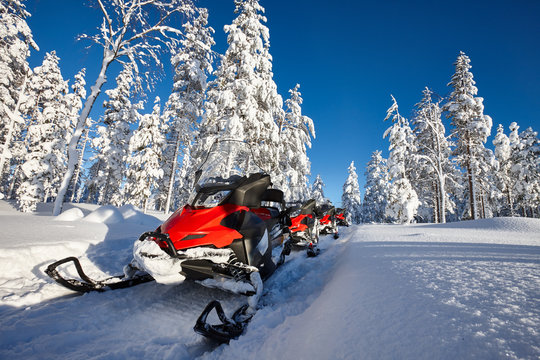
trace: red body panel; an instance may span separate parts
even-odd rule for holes
[[[320,219],[320,224],[325,225],[330,224],[331,220],[330,218],[331,216],[327,214],[327,215],[324,216],[324,217]]]
[[[235,212],[242,211],[249,211],[248,207],[229,204],[208,208],[195,209],[187,204],[182,210],[178,210],[161,225],[161,233],[167,233],[172,241],[175,248],[179,250],[201,246],[213,246],[217,248],[222,248],[230,245],[234,240],[243,238],[238,231],[224,226],[220,224],[224,218]],[[196,239],[182,240],[189,235],[205,235]],[[165,248],[168,246],[164,243],[160,243],[160,247]]]
[[[341,220],[345,220],[344,214],[343,213],[339,213],[335,215],[336,219]]]
[[[270,220],[272,217],[270,210],[266,208],[260,207],[262,208],[258,208],[252,209],[250,210],[257,215],[264,221]]]
[[[290,219],[292,223],[293,224],[289,227],[290,231],[294,233],[294,232],[305,231],[309,227],[305,224],[301,221],[307,217],[312,218],[312,214],[302,214]]]

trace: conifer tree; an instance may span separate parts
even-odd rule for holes
[[[128,159],[127,181],[124,190],[126,202],[142,208],[146,214],[152,194],[159,187],[159,181],[163,176],[163,171],[161,167],[161,157],[165,143],[165,132],[160,110],[159,97],[156,97],[153,113],[142,116],[138,128],[131,136],[129,150],[133,153]]]
[[[183,24],[185,37],[180,41],[176,54],[170,59],[175,70],[174,81],[172,92],[167,102],[164,115],[168,120],[170,127],[169,136],[169,142],[172,146],[167,147],[164,162],[165,173],[162,185],[162,193],[166,195],[164,199],[164,210],[168,213],[173,197],[173,188],[177,189],[179,197],[185,199],[187,194],[191,191],[192,185],[186,177],[177,175],[179,158],[182,158],[182,172],[186,174],[191,173],[189,157],[190,149],[198,130],[198,122],[203,113],[203,103],[207,86],[207,79],[212,70],[212,62],[213,58],[211,48],[215,43],[213,37],[214,30],[208,26],[208,11],[203,8],[198,9],[199,16],[192,21]]]
[[[529,128],[519,134],[519,141],[513,149],[512,159],[513,165],[511,169],[512,175],[515,180],[514,189],[517,205],[520,208],[521,216],[534,217],[540,217],[540,203],[540,142],[538,138],[538,133]]]
[[[499,206],[499,213],[506,215],[515,216],[514,206],[513,191],[515,181],[511,173],[512,165],[513,165],[511,156],[512,154],[512,149],[509,138],[504,132],[503,125],[499,124],[496,135],[493,141],[493,144],[495,148],[495,156],[498,163],[498,168],[496,174],[496,184],[500,192],[501,196],[504,200],[501,202],[504,204]]]
[[[366,180],[363,203],[362,204],[362,221],[368,223],[381,223],[386,222],[386,216],[385,211],[387,204],[390,190],[389,187],[390,183],[388,173],[388,168],[386,164],[386,160],[381,155],[381,151],[378,150],[372,153],[370,160],[367,165],[365,175]]]
[[[117,87],[106,91],[109,99],[104,102],[105,111],[102,121],[102,126],[98,126],[97,135],[93,140],[93,146],[99,151],[94,160],[99,161],[97,176],[92,181],[92,185],[99,193],[97,200],[97,204],[104,204],[123,205],[123,200],[120,191],[126,171],[126,164],[129,154],[129,145],[131,134],[130,126],[138,121],[140,104],[133,104],[131,100],[135,79],[132,67],[128,63],[116,79]]]
[[[392,95],[393,105],[388,109],[385,121],[391,119],[393,125],[384,132],[383,138],[389,137],[390,147],[389,145],[390,155],[388,161],[389,177],[392,182],[389,191],[388,202],[386,208],[386,214],[390,217],[401,223],[407,224],[412,222],[417,213],[419,202],[418,197],[409,180],[410,174],[410,168],[407,163],[414,155],[416,151],[414,144],[414,136],[407,119],[400,115],[398,108],[398,104]]]
[[[318,206],[331,202],[326,198],[324,194],[324,187],[326,186],[323,181],[320,175],[318,174],[311,188],[311,198],[315,200]]]
[[[345,209],[349,223],[358,224],[361,222],[361,197],[360,190],[358,182],[358,176],[354,165],[354,161],[352,161],[348,169],[349,174],[345,183],[343,186],[342,201],[342,207]]]
[[[269,30],[264,24],[267,20],[262,14],[264,9],[257,0],[235,0],[237,17],[231,25],[225,26],[227,35],[228,48],[215,75],[216,79],[209,87],[205,118],[202,122],[198,148],[192,158],[200,160],[216,139],[233,139],[250,144],[251,149],[249,158],[244,162],[248,164],[245,173],[260,171],[260,167],[275,178],[278,172],[278,160],[279,140],[277,123],[281,122],[283,117],[282,98],[277,92],[277,86],[273,80],[272,59],[269,50]],[[225,157],[219,168],[215,168],[216,175],[227,177],[232,171],[232,162]],[[226,154],[234,157],[235,149],[241,144],[230,142],[231,150]]]
[[[27,150],[24,163],[21,167],[24,175],[24,181],[17,190],[19,208],[23,211],[27,212],[35,210],[37,202],[44,201],[56,196],[56,190],[66,170],[67,162],[67,154],[66,150],[71,128],[70,113],[67,101],[68,82],[63,79],[59,66],[59,60],[54,51],[45,55],[42,65],[34,69],[33,75],[30,80],[29,88],[34,104],[31,114],[32,121],[29,126],[25,139]]]
[[[20,138],[22,132],[27,125],[24,118],[27,99],[29,77],[31,73],[27,59],[30,52],[30,48],[39,49],[33,38],[31,31],[26,21],[30,14],[26,9],[22,0],[0,1],[0,187],[10,173],[10,164],[12,159],[22,159],[24,155],[24,147],[13,143]]]
[[[448,182],[454,183],[457,172],[451,160],[451,144],[448,140],[445,133],[445,128],[441,119],[442,111],[439,105],[440,102],[434,102],[432,98],[433,92],[426,87],[424,91],[422,100],[417,104],[413,122],[415,126],[415,138],[418,162],[418,166],[415,173],[417,174],[416,182],[423,190],[420,194],[424,203],[430,202],[433,209],[434,220],[438,223],[446,223],[446,211],[452,212],[455,205],[451,202],[448,190]]]
[[[312,119],[302,114],[301,107],[303,100],[299,90],[300,86],[298,83],[294,89],[289,90],[290,98],[286,100],[285,104],[287,109],[284,120],[280,127],[280,137],[281,141],[280,156],[280,172],[285,178],[282,182],[282,186],[285,190],[285,198],[292,202],[303,202],[309,199],[309,182],[307,178],[310,174],[311,163],[307,154],[307,148],[311,146],[311,136],[315,137],[315,131]]]
[[[473,79],[473,75],[470,71],[471,67],[469,57],[461,51],[454,65],[456,70],[449,84],[453,89],[443,110],[447,111],[447,117],[451,119],[453,127],[452,134],[457,146],[454,151],[458,164],[465,170],[471,219],[477,219],[480,215],[478,200],[483,196],[481,186],[489,184],[482,181],[487,178],[490,172],[490,163],[492,157],[484,146],[491,131],[492,121],[490,117],[484,114],[483,98],[477,96],[478,90]]]

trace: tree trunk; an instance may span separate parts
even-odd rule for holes
[[[57,216],[61,213],[65,195],[74,173],[78,157],[77,145],[86,126],[86,121],[94,104],[97,97],[100,93],[103,85],[106,81],[106,72],[113,59],[112,54],[108,56],[105,52],[100,72],[93,87],[91,87],[91,94],[87,99],[79,117],[77,123],[74,133],[68,145],[68,167],[61,184],[55,202],[53,212],[53,216]]]

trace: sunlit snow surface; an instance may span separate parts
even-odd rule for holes
[[[110,209],[87,205],[74,207],[56,222],[44,212],[34,215],[16,213],[4,200],[0,203],[0,359],[123,359],[134,358],[157,359],[452,359],[540,358],[540,220],[515,218],[492,219],[437,225],[364,225],[341,229],[341,238],[321,237],[321,254],[315,258],[306,258],[304,253],[297,252],[266,282],[258,311],[243,336],[227,345],[217,345],[192,332],[199,314],[210,300],[219,299],[229,314],[244,303],[246,298],[186,281],[179,285],[148,283],[129,289],[78,296],[56,284],[42,272],[50,262],[71,255],[78,256],[89,275],[97,279],[121,273],[123,266],[131,260],[133,243],[142,232],[155,229],[164,219],[141,214],[134,208]]]

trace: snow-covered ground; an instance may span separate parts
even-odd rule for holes
[[[437,225],[362,225],[342,229],[340,239],[335,240],[328,236],[321,239],[322,252],[317,258],[306,258],[304,253],[297,252],[266,282],[260,309],[250,323],[245,334],[228,345],[217,345],[194,333],[192,327],[205,305],[212,299],[221,300],[229,313],[243,303],[245,298],[188,282],[173,286],[149,283],[128,289],[79,296],[53,282],[42,271],[53,261],[71,255],[79,257],[88,274],[95,278],[121,273],[123,265],[130,261],[132,244],[143,231],[152,230],[164,220],[163,215],[151,216],[142,214],[132,207],[115,208],[84,205],[70,206],[58,219],[45,215],[49,209],[41,206],[37,215],[19,214],[4,201],[0,203],[0,359],[194,359],[487,359],[510,358],[538,359],[540,355],[540,219],[501,218]]]

